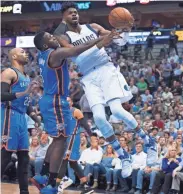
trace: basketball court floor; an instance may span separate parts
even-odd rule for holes
[[[1,194],[19,194],[19,189],[18,184],[17,184],[1,183]],[[30,186],[29,189],[30,194],[39,194],[39,191],[34,186]],[[82,191],[67,190],[63,192],[65,193],[63,194],[80,194],[81,192]],[[93,194],[97,194],[96,192]],[[106,191],[102,192],[105,193],[105,192]]]

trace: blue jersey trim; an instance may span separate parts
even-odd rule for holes
[[[86,25],[88,28],[89,29],[97,35],[98,38],[99,36],[96,30],[92,28],[90,24],[86,24]]]

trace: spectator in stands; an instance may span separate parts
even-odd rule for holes
[[[148,56],[150,52],[151,60],[153,59],[152,52],[153,47],[155,38],[153,34],[153,30],[152,30],[146,40],[146,44],[145,55],[145,59],[148,60]]]
[[[175,129],[178,129],[179,127],[179,123],[175,116],[173,112],[169,112],[169,118],[166,123],[165,126],[166,129],[169,129],[170,135],[174,137],[175,139],[176,137],[176,133]]]
[[[134,103],[138,94],[138,89],[134,84],[134,80],[131,80],[130,83],[130,89],[133,95],[133,98],[129,101],[132,103]]]
[[[170,64],[172,60],[173,63],[178,63],[179,62],[179,58],[178,54],[177,56],[175,52],[171,52],[170,55],[169,59],[168,57],[168,61]]]
[[[162,159],[161,155],[161,151],[159,147],[158,153],[158,157],[156,161],[150,165],[146,164],[148,165],[143,169],[138,171],[137,178],[137,187],[136,185],[137,191],[136,190],[135,194],[142,194],[143,184],[143,179],[146,177],[150,177],[149,192],[146,194],[151,194],[151,191],[155,180],[156,174],[160,171],[161,167]]]
[[[144,77],[141,77],[137,83],[137,86],[139,90],[140,94],[142,94],[146,91],[148,87],[146,82],[144,81]]]
[[[32,128],[31,130],[30,128],[30,133],[31,135],[29,139],[30,144],[31,143],[33,138],[38,136],[38,130],[36,128]]]
[[[69,75],[71,80],[73,79],[77,79],[78,77],[78,73],[72,68],[74,67],[70,67],[69,71]]]
[[[102,136],[100,137],[99,138],[99,145],[103,150],[103,152],[106,152],[106,150],[108,143],[106,142],[104,137]]]
[[[136,146],[136,154],[132,155],[132,169],[133,167],[132,176],[132,188],[129,192],[129,194],[133,194],[135,191],[136,186],[137,182],[137,177],[138,171],[144,169],[146,165],[147,154],[143,152],[143,147],[142,143],[139,142],[139,144],[137,141]]]
[[[161,65],[162,71],[162,75],[163,79],[168,87],[170,87],[171,75],[172,71],[172,67],[170,63],[168,63],[168,62],[165,58],[162,62],[162,67]]]
[[[153,75],[152,72],[148,72],[145,77],[146,77],[146,80],[148,84],[148,87],[151,93],[153,93],[155,90],[156,82],[154,73]]]
[[[155,116],[155,121],[152,122],[153,127],[156,127],[160,129],[164,129],[164,123],[161,119],[161,117],[159,113],[158,112]]]
[[[179,81],[174,81],[173,83],[172,90],[171,90],[173,95],[176,101],[177,100],[181,100],[182,96],[182,89],[181,85]]]
[[[119,139],[120,144],[123,149],[127,146],[127,139],[123,136],[122,135]]]
[[[180,162],[181,162],[181,158],[177,156],[177,153],[175,148],[174,147],[170,147],[167,154],[165,158],[163,158],[162,163],[162,171],[161,171],[158,173],[157,174],[153,185],[152,192],[153,194],[157,194],[159,191],[161,187],[161,184],[163,181],[162,190],[161,194],[168,194],[170,187],[171,189],[172,177],[172,173],[174,169],[178,167]]]
[[[40,174],[44,160],[49,144],[48,140],[48,136],[44,134],[43,136],[42,134],[40,141],[40,145],[34,154],[34,158],[33,156],[30,161],[29,166],[30,169],[34,168],[35,170],[35,175],[36,175]]]
[[[93,189],[98,187],[98,178],[100,170],[100,165],[99,165],[102,159],[103,154],[103,150],[102,149],[99,145],[98,143],[98,139],[97,134],[93,134],[91,137],[91,147],[90,147],[86,149],[82,152],[80,157],[79,162],[84,168],[84,175],[89,178],[87,179],[90,180],[90,178],[93,174],[94,180],[94,182],[92,186]]]
[[[29,149],[29,160],[30,158],[29,165],[29,169],[28,173],[30,178],[34,176],[34,173],[31,172],[34,172],[34,162],[36,153],[39,147],[39,140],[37,136],[35,136],[31,138],[31,141]]]
[[[150,91],[149,90],[145,90],[145,93],[140,95],[143,103],[148,102],[148,100],[149,98],[152,102],[153,97],[150,93]]]
[[[173,179],[172,184],[172,185],[171,189],[173,190],[172,194],[178,194],[178,193],[180,190],[180,182],[183,181],[183,172],[179,172],[183,169],[183,162],[182,160],[179,164],[179,166],[175,169],[174,170],[172,174]]]
[[[162,159],[166,154],[168,150],[167,146],[166,145],[166,141],[165,137],[160,137],[159,140],[158,147],[160,151],[159,155],[160,155]]]
[[[117,171],[113,169],[113,167],[112,162],[114,158],[117,158],[116,154],[115,154],[113,149],[111,145],[108,145],[106,148],[106,150],[102,158],[102,160],[100,166],[100,172],[101,170],[102,174],[105,174],[106,176],[107,186],[106,191],[109,191],[111,189],[112,179],[113,181],[113,189],[111,190],[116,191],[118,182],[117,173]]]
[[[162,77],[161,73],[160,66],[159,64],[154,65],[156,64],[152,65],[152,73],[154,74],[155,78],[155,89],[157,90],[159,85],[159,81],[162,79],[161,75]]]
[[[177,47],[178,37],[175,33],[175,30],[172,30],[169,38],[169,55],[173,48],[174,49],[175,49],[177,55],[178,55],[178,51]]]
[[[71,80],[70,91],[70,96],[73,101],[74,105],[74,107],[79,108],[79,102],[83,94],[83,90],[80,84],[78,79],[73,79]]]
[[[80,146],[80,153],[82,153],[86,148],[87,150],[88,143],[86,137],[87,136],[83,136],[79,138],[81,139]]]

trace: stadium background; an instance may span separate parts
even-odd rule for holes
[[[123,47],[118,47],[112,44],[107,50],[112,58],[114,63],[119,65],[129,84],[131,82],[130,78],[134,78],[134,82],[135,86],[143,75],[148,85],[147,89],[151,90],[149,77],[145,77],[147,72],[153,72],[153,65],[162,65],[161,61],[166,59],[169,61],[174,57],[168,54],[168,45],[170,33],[175,28],[178,39],[177,48],[178,46],[179,59],[174,62],[175,66],[172,70],[170,81],[168,85],[173,96],[167,103],[162,96],[165,90],[163,83],[159,80],[158,85],[154,86],[154,91],[150,91],[154,98],[153,102],[144,102],[138,97],[145,92],[136,92],[136,101],[125,105],[126,109],[132,112],[138,117],[140,114],[141,123],[147,131],[153,126],[157,126],[153,122],[157,113],[160,113],[162,122],[164,123],[164,127],[158,132],[159,136],[165,136],[163,132],[170,134],[177,133],[171,142],[168,138],[166,144],[167,148],[171,145],[174,140],[175,142],[181,133],[182,140],[183,138],[183,114],[183,95],[182,91],[183,83],[182,75],[183,69],[183,3],[176,1],[153,1],[143,5],[140,1],[130,1],[126,0],[113,6],[108,6],[106,1],[77,1],[79,9],[81,23],[97,23],[108,29],[111,29],[108,19],[108,14],[114,7],[119,6],[124,7],[130,10],[134,16],[135,20],[135,24],[130,35],[129,41],[127,45]],[[8,58],[8,51],[14,47],[21,47],[26,49],[29,54],[30,62],[26,70],[33,80],[39,74],[39,70],[37,66],[37,52],[34,47],[33,42],[33,37],[37,31],[44,30],[52,33],[61,21],[61,17],[60,10],[63,2],[58,1],[44,1],[38,2],[34,1],[28,2],[23,1],[10,2],[1,1],[1,66],[2,70],[10,65]],[[153,55],[153,59],[145,60],[145,51],[147,44],[146,40],[152,29],[154,29],[153,34],[155,38],[155,42],[152,51]],[[70,69],[71,80],[76,79],[79,85],[77,74],[77,67],[71,62]],[[127,142],[128,138],[124,131],[124,124],[118,126],[114,126],[117,135],[121,135],[126,136]],[[162,110],[158,110],[157,105],[159,105],[156,98],[160,97],[158,91],[159,86],[161,86],[161,100]],[[137,107],[135,104],[138,100],[141,104],[143,111],[134,113]],[[179,95],[173,90],[175,85],[174,81],[178,81]],[[36,104],[37,97],[33,97],[33,103],[38,114],[40,114]],[[174,73],[176,68],[180,69],[181,73],[177,78]],[[173,125],[173,133],[169,123],[181,123],[179,126]],[[150,119],[150,126],[144,125],[148,116]],[[145,110],[146,105],[151,107],[151,111]],[[76,106],[79,106],[79,100],[74,100]],[[182,141],[180,145],[181,150],[180,155],[183,149]],[[174,121],[169,117],[174,114]],[[89,119],[91,126],[95,124]],[[31,122],[29,129],[33,129]],[[166,108],[166,114],[162,113]],[[159,95],[154,96],[154,92]],[[79,107],[84,111],[84,107]],[[91,113],[89,110],[87,116]],[[134,68],[129,67],[134,65]],[[138,76],[136,71],[139,71]],[[163,71],[163,67],[160,71]],[[37,133],[40,135],[40,131]]]

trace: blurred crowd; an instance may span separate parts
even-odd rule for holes
[[[90,138],[84,129],[81,129],[81,141],[80,150],[81,156],[78,162],[84,170],[84,174],[89,177],[90,183],[93,188],[105,189],[108,191],[119,191],[139,194],[143,191],[152,191],[157,194],[162,187],[162,193],[167,194],[171,188],[177,190],[172,181],[177,172],[175,170],[183,157],[183,61],[183,54],[178,55],[174,52],[164,56],[159,60],[145,60],[126,56],[121,54],[122,50],[116,47],[109,47],[107,50],[115,65],[124,76],[128,83],[133,94],[133,98],[128,103],[122,104],[125,109],[133,114],[141,127],[146,132],[147,136],[154,137],[158,146],[158,160],[152,161],[150,166],[148,163],[147,150],[149,149],[145,142],[132,131],[130,133],[128,128],[122,122],[117,120],[112,116],[108,107],[106,107],[106,116],[112,124],[116,135],[120,142],[121,146],[131,154],[133,171],[131,177],[126,179],[121,178],[121,163],[113,149],[105,140],[95,124],[93,120],[92,113],[85,95],[80,83],[77,66],[69,60],[69,71],[71,80],[70,85],[70,96],[73,101],[75,107],[81,109],[94,135]],[[28,127],[30,134],[30,150],[29,154],[30,158],[29,173],[30,178],[34,175],[40,173],[45,155],[48,147],[52,140],[44,131],[44,122],[40,128],[36,128],[33,121],[27,116]],[[27,49],[30,61],[25,69],[32,79],[39,79],[39,69],[37,65],[37,53],[35,49]],[[16,177],[16,154],[13,154],[11,163],[7,165],[6,175],[2,178],[15,181]],[[39,88],[41,89],[32,95],[32,103],[37,114],[41,117],[38,105],[39,99],[43,92],[44,88]],[[7,53],[2,50],[1,59],[1,63],[2,69],[9,66]],[[68,167],[67,175],[73,180],[73,185],[77,185],[78,180],[70,166]]]

